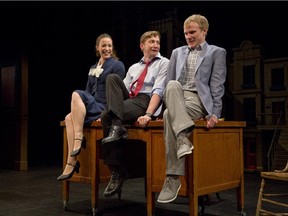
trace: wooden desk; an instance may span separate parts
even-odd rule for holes
[[[86,138],[86,148],[81,150],[81,154],[77,158],[80,163],[80,172],[73,175],[71,179],[63,181],[63,187],[62,191],[63,195],[63,206],[65,211],[68,205],[69,197],[70,182],[78,182],[87,183],[91,184],[91,200],[92,212],[94,216],[97,212],[98,200],[98,195],[99,183],[108,181],[110,178],[110,173],[108,168],[100,158],[99,156],[100,154],[101,140],[103,137],[103,133],[102,129],[101,122],[93,122],[91,126],[84,128],[84,135]],[[152,191],[151,184],[152,157],[151,147],[156,138],[161,137],[163,132],[163,121],[151,121],[148,127],[144,128],[137,126],[128,126],[129,139],[141,140],[146,143],[146,191]],[[61,120],[60,124],[63,128],[63,169],[65,168],[66,164],[68,148],[66,131],[65,122]],[[152,212],[152,205],[147,206],[147,212]],[[147,193],[147,200],[152,200],[151,193]],[[160,144],[164,147],[163,143]]]
[[[217,124],[215,128],[207,130],[205,121],[197,121],[191,137],[191,140],[194,146],[193,153],[186,158],[186,175],[180,179],[182,186],[179,192],[179,196],[185,196],[189,198],[189,202],[190,216],[194,216],[198,215],[198,197],[202,195],[234,188],[236,189],[236,193],[239,212],[243,213],[244,205],[244,186],[243,141],[243,129],[246,125],[245,122],[226,121],[222,121]],[[147,147],[147,153],[152,155],[146,157],[151,159],[151,170],[146,169],[151,179],[152,184],[151,191],[147,190],[147,192],[152,199],[147,199],[147,206],[148,216],[153,216],[155,192],[161,191],[165,175],[166,162],[162,163],[165,158],[165,148],[162,135],[154,133],[151,148]]]
[[[110,178],[110,173],[108,167],[104,164],[103,160],[99,159],[100,146],[101,144],[99,139],[103,138],[103,134],[101,124],[100,122],[94,122],[92,125],[84,129],[84,135],[86,139],[86,148],[81,150],[81,154],[76,158],[80,163],[80,173],[74,173],[72,177],[68,180],[63,181],[63,187],[62,191],[63,197],[63,206],[64,210],[67,210],[69,198],[70,182],[76,182],[87,183],[91,185],[91,202],[92,212],[94,216],[97,211],[98,199],[98,195],[99,183],[106,181]],[[63,128],[63,169],[65,168],[68,154],[68,146],[65,122],[61,120],[60,124]]]
[[[182,187],[179,192],[179,196],[188,196],[189,200],[190,216],[198,215],[198,196],[204,195],[210,193],[235,188],[236,190],[239,211],[243,211],[244,207],[244,189],[243,154],[243,129],[246,125],[245,122],[225,121],[219,122],[215,128],[208,130],[205,126],[205,121],[197,121],[191,137],[191,140],[194,146],[193,153],[188,157],[185,176],[181,178]],[[155,192],[160,192],[162,187],[165,176],[165,145],[163,141],[163,121],[151,121],[146,129],[136,126],[131,126],[127,127],[129,135],[128,139],[137,139],[146,142],[146,182],[147,216],[154,216]],[[82,149],[81,153],[77,158],[81,164],[79,175],[75,173],[71,179],[63,182],[63,193],[64,209],[67,209],[67,205],[69,198],[69,188],[70,182],[82,182],[91,184],[91,202],[93,215],[97,213],[99,183],[108,180],[110,176],[109,170],[99,157],[100,145],[100,141],[103,137],[101,122],[94,122],[90,127],[84,129],[84,134],[87,140],[87,145],[86,149]],[[63,155],[63,167],[65,166],[67,155],[67,141],[65,123],[61,121],[60,125],[64,126]]]

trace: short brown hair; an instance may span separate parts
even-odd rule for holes
[[[160,40],[160,36],[161,37],[159,32],[157,31],[148,31],[144,33],[143,33],[140,39],[140,44],[146,43],[145,42],[146,40],[152,37],[154,37],[158,36]]]

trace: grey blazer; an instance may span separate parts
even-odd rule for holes
[[[196,66],[195,83],[197,90],[199,96],[209,116],[215,114],[219,118],[221,117],[222,107],[222,98],[224,94],[225,90],[224,84],[226,77],[227,70],[226,59],[226,49],[212,45],[210,45],[206,42],[205,42],[199,55],[197,59]],[[172,52],[168,67],[166,81],[166,85],[171,80],[178,80],[183,70],[186,60],[188,56],[189,52],[188,45],[174,49]]]

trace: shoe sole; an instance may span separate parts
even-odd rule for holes
[[[104,192],[104,196],[105,198],[109,198],[117,194],[118,196],[122,196],[118,194],[120,193],[121,195],[122,193],[122,187],[121,190],[119,190],[109,194],[105,194]]]
[[[194,148],[193,144],[190,148],[190,151],[184,152],[183,152],[180,154],[179,155],[177,154],[178,159],[181,159],[183,156],[191,154],[193,149],[194,149]]]
[[[122,136],[117,139],[112,140],[108,141],[104,141],[103,143],[103,139],[101,143],[104,144],[118,141],[119,140],[122,138],[126,139],[127,137],[128,139],[128,134],[123,134]]]
[[[175,197],[171,198],[173,199],[167,200],[161,200],[157,199],[157,202],[162,203],[168,203],[173,201],[177,198],[179,190],[180,190],[181,186],[181,184],[180,184],[177,190]]]

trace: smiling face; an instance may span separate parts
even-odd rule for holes
[[[148,31],[144,33],[143,33],[140,39],[140,48],[143,53],[145,62],[150,61],[157,56],[160,50],[160,33],[157,31]]]
[[[99,53],[101,58],[104,60],[105,60],[111,57],[112,56],[113,48],[113,43],[111,39],[112,38],[106,37],[100,39],[99,44],[96,44],[96,49]]]
[[[185,21],[183,26],[185,38],[187,43],[190,48],[194,49],[206,40],[206,38],[208,31],[209,27],[209,23],[207,19],[203,16],[199,14],[196,14],[189,16]]]
[[[190,23],[184,26],[184,33],[186,41],[189,47],[193,48],[193,49],[197,47],[199,45],[204,42],[206,37],[207,31],[206,29],[201,29],[197,23],[192,21]]]
[[[158,53],[160,49],[160,40],[159,36],[152,36],[144,41],[144,42],[140,44],[140,47],[144,55],[145,59],[149,59],[150,60],[157,56]]]

